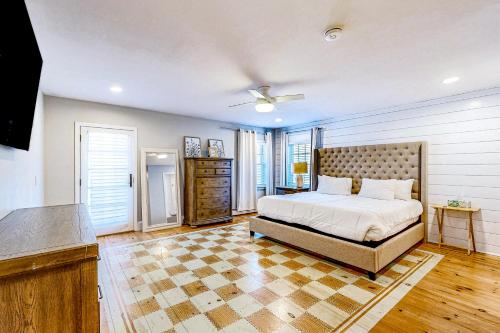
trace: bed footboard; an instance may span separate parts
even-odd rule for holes
[[[374,279],[376,273],[416,244],[424,239],[424,224],[420,223],[408,229],[374,248],[369,247],[305,230],[286,225],[281,224],[263,219],[258,217],[250,217],[250,235],[253,236],[256,232],[264,235],[268,237],[326,257],[334,260],[354,266],[369,272],[369,278]]]

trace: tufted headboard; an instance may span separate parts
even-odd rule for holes
[[[362,178],[383,179],[415,179],[412,190],[412,198],[416,199],[421,201],[426,209],[426,146],[425,142],[412,142],[410,143],[403,143],[357,146],[326,148],[316,149],[314,152],[314,163],[312,173],[312,189],[317,190],[317,175],[324,175],[338,177],[348,177],[353,178],[353,184],[352,193],[356,194],[360,192]]]

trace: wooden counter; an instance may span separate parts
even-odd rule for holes
[[[0,311],[2,318],[0,322],[0,332],[99,332],[99,312],[97,268],[98,246],[88,213],[83,205],[58,206],[15,210],[0,221]]]

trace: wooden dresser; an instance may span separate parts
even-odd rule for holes
[[[232,183],[231,179],[232,171],[232,159],[228,158],[185,158],[185,177],[184,200],[184,208],[185,222],[192,226],[228,221],[232,220]]]
[[[98,246],[85,206],[79,205],[66,205],[40,208],[20,209],[13,212],[0,221],[0,332],[99,332],[99,312],[97,268]]]

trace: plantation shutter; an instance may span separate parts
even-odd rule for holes
[[[132,172],[133,168],[131,155],[132,145],[130,134],[125,131],[116,130],[90,129],[85,131],[86,135],[86,156],[84,168],[86,168],[86,176],[84,180],[86,184],[86,203],[94,226],[97,230],[129,225],[132,217],[133,196],[132,185]]]

